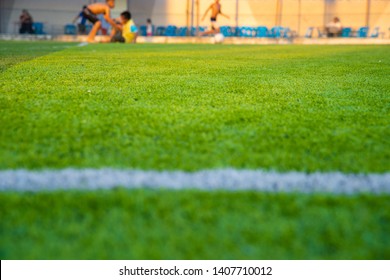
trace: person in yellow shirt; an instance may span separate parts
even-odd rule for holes
[[[116,34],[111,38],[111,42],[132,43],[136,43],[136,41],[138,34],[138,29],[131,17],[131,16],[130,12],[126,11],[125,11],[121,13],[120,18],[122,25],[120,29],[120,32],[116,32]]]

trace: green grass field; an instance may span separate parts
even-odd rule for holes
[[[0,194],[1,228],[1,259],[31,259],[180,259],[390,259],[390,243],[389,239],[390,225],[389,196],[378,197],[372,196],[347,197],[311,195],[266,194],[255,192],[154,191],[148,190],[128,191],[119,189],[111,191],[85,192],[61,192],[18,195],[14,193]]]
[[[43,169],[101,167],[191,171],[221,168],[254,169],[313,172],[320,171],[338,171],[350,173],[382,173],[390,171],[390,46],[254,46],[204,45],[90,45],[82,48],[71,44],[49,43],[0,42],[0,169]],[[289,194],[265,194],[252,192],[152,191],[145,190],[129,191],[119,189],[114,191],[29,193],[0,192],[0,255],[2,259],[46,258],[119,259],[137,258],[190,259],[311,259],[315,258],[390,259],[390,197],[370,195],[347,196]]]

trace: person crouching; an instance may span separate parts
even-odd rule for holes
[[[138,29],[131,17],[131,15],[129,11],[125,11],[121,13],[120,18],[122,25],[118,31],[112,36],[111,41],[111,42],[132,43],[136,43],[136,41],[138,34]]]

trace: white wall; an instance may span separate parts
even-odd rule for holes
[[[281,25],[287,26],[303,35],[308,27],[312,26],[317,27],[323,27],[329,20],[335,16],[339,16],[344,26],[349,26],[355,29],[365,25],[366,17],[366,6],[367,0],[280,0],[282,7]],[[128,0],[130,9],[137,24],[144,24],[147,18],[152,18],[154,25],[164,25],[173,24],[179,26],[183,26],[187,25],[187,2],[191,7],[192,0]],[[270,27],[277,25],[276,16],[277,0],[239,0],[239,25],[256,26],[264,25]],[[371,0],[371,10],[370,27],[380,26],[382,31],[387,33],[390,26],[390,0]],[[236,0],[221,0],[222,10],[231,17],[230,20],[220,17],[218,20],[221,25],[226,25],[235,26]],[[193,0],[199,3],[199,15],[202,16],[204,12],[214,0]],[[208,18],[199,24],[205,26],[209,25]],[[195,9],[195,24],[196,20],[197,9]]]
[[[326,21],[335,16],[339,16],[344,26],[349,26],[355,28],[365,25],[366,0],[281,0],[283,4],[281,22],[282,26],[288,26],[294,30],[299,31],[301,35],[305,33],[307,27],[312,26],[322,27]],[[0,33],[12,33],[18,30],[13,22],[17,22],[22,9],[29,9],[35,21],[46,22],[46,33],[56,34],[63,33],[63,26],[71,21],[83,5],[97,0],[0,0]],[[118,16],[128,6],[137,25],[144,25],[147,18],[152,18],[154,25],[164,25],[173,24],[179,26],[187,26],[187,3],[191,6],[192,0],[116,0],[116,7],[113,11],[113,16]],[[239,0],[239,25],[257,26],[262,25],[273,27],[276,23],[276,6],[277,0]],[[390,26],[390,0],[371,0],[371,12],[370,27],[380,26],[382,31],[388,33]],[[223,12],[231,16],[230,20],[221,17],[219,21],[221,25],[228,25],[235,26],[236,0],[221,0]],[[201,16],[213,0],[193,0],[199,3],[199,15]],[[207,18],[201,25],[206,26],[210,24]],[[325,11],[329,12],[326,16]],[[194,20],[196,24],[196,15]]]

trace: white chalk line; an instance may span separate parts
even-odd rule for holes
[[[288,172],[284,173],[272,171],[258,170],[239,170],[233,169],[211,170],[205,170],[194,172],[172,171],[150,171],[106,168],[102,169],[75,169],[70,168],[58,170],[43,170],[39,171],[29,170],[0,170],[0,191],[32,191],[55,190],[67,190],[78,189],[85,190],[108,189],[119,187],[134,189],[138,188],[167,189],[173,189],[177,190],[186,189],[213,190],[253,190],[267,192],[329,193],[338,194],[354,194],[359,193],[382,194],[390,194],[390,173],[376,174],[348,174],[337,172],[322,173],[318,172],[309,174],[301,172]]]
[[[79,47],[83,47],[88,45],[88,43],[87,42],[83,42],[77,45]]]

